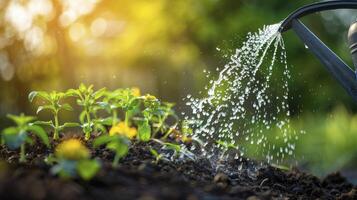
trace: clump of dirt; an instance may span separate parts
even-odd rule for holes
[[[90,181],[86,182],[79,179],[63,180],[50,174],[50,167],[43,162],[43,158],[54,150],[39,144],[28,149],[27,157],[28,161],[25,165],[17,163],[17,152],[9,151],[5,147],[0,147],[0,156],[4,160],[0,165],[0,199],[78,199],[139,199],[143,200],[156,199],[187,199],[191,200],[200,199],[293,199],[357,199],[357,187],[352,185],[338,173],[332,174],[321,180],[314,176],[298,170],[284,171],[268,165],[255,171],[255,163],[247,160],[232,160],[222,163],[228,171],[218,170],[210,164],[209,160],[202,158],[195,160],[160,161],[155,164],[155,158],[149,153],[149,148],[160,149],[160,145],[154,142],[133,144],[127,156],[121,160],[119,167],[114,168],[110,165],[115,154],[103,148],[92,149],[91,141],[86,143],[92,150],[92,154],[94,158],[101,160],[102,168],[98,174]]]

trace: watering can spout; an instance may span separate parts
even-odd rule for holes
[[[355,72],[339,57],[331,50],[313,33],[298,19],[305,15],[326,10],[343,9],[357,9],[357,1],[353,1],[328,1],[312,4],[301,8],[296,11],[283,21],[281,26],[279,30],[282,33],[290,29],[294,31],[300,39],[308,48],[320,61],[330,73],[342,86],[353,98],[357,102],[357,76]],[[354,62],[356,68],[357,65],[357,23],[354,23],[351,27],[349,33],[349,41],[352,55]]]

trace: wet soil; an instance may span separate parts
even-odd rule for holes
[[[310,174],[294,169],[287,172],[268,165],[256,170],[254,162],[231,160],[220,164],[225,168],[220,169],[214,168],[207,159],[166,161],[162,160],[155,164],[155,158],[149,153],[149,148],[160,148],[157,143],[137,143],[132,146],[127,157],[122,160],[119,167],[114,168],[110,165],[114,154],[104,149],[92,150],[92,155],[101,161],[102,169],[91,181],[86,182],[79,179],[63,180],[50,174],[50,167],[43,162],[43,158],[52,151],[39,144],[29,147],[27,157],[28,161],[25,165],[17,163],[18,152],[8,151],[5,147],[0,147],[0,157],[3,161],[0,165],[0,199],[64,199],[68,200],[95,199],[109,200],[114,199],[138,199],[142,200],[165,199],[169,200],[178,199],[196,200],[201,199],[213,200],[218,199],[247,199],[251,200],[264,199],[357,199],[357,187],[347,182],[347,180],[338,173],[331,174],[322,180]],[[89,148],[91,142],[87,142]]]

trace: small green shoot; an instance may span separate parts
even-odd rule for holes
[[[150,147],[150,152],[155,158],[155,164],[157,164],[161,161],[159,160],[164,160],[168,161],[168,159],[166,159],[163,155],[158,153],[155,149],[151,148]]]
[[[11,115],[7,115],[7,117],[13,121],[16,125],[16,126],[11,127],[7,128],[1,132],[1,136],[2,140],[6,145],[8,148],[12,150],[17,149],[20,147],[20,155],[19,162],[24,162],[26,161],[25,152],[25,144],[27,143],[31,145],[34,144],[32,140],[29,136],[30,133],[32,133],[39,137],[42,142],[48,147],[50,146],[48,137],[45,131],[39,126],[32,124],[31,122],[35,120],[35,117],[29,116],[25,116],[23,113],[19,116]]]
[[[97,101],[103,96],[105,92],[105,88],[103,88],[97,91],[94,91],[93,86],[93,85],[88,86],[88,87],[81,83],[78,89],[68,89],[67,93],[77,98],[77,104],[82,107],[83,107],[83,111],[80,115],[80,120],[82,124],[81,126],[85,135],[85,140],[88,140],[90,137],[96,122],[94,118],[93,120],[92,114],[97,112],[98,107],[98,103]]]
[[[67,103],[63,104],[61,102],[63,99],[70,96],[70,94],[66,93],[58,92],[54,91],[49,93],[48,92],[40,91],[34,91],[29,94],[29,98],[30,102],[33,102],[34,98],[38,97],[44,101],[43,105],[39,106],[36,113],[38,114],[40,112],[45,110],[49,110],[52,114],[53,116],[53,120],[47,121],[39,121],[35,122],[35,124],[40,125],[50,126],[54,130],[53,139],[55,140],[59,139],[59,134],[63,129],[71,127],[76,127],[80,124],[76,123],[65,123],[62,125],[60,125],[59,120],[59,112],[62,110],[72,111],[73,110],[71,106]]]
[[[173,108],[174,104],[170,103],[162,103],[154,96],[150,95],[146,95],[145,97],[144,95],[144,104],[145,108],[142,112],[143,115],[146,120],[152,124],[155,128],[152,134],[152,137],[155,138],[158,132],[164,133],[171,130],[170,129],[166,124],[166,120],[170,117],[174,117],[177,122],[178,118],[172,108]],[[165,133],[164,138],[166,134]]]
[[[129,150],[130,145],[130,141],[127,137],[119,135],[114,135],[110,136],[108,135],[104,135],[95,139],[93,144],[94,148],[97,148],[103,145],[106,145],[106,148],[114,152],[115,154],[115,156],[112,165],[114,166],[112,167],[117,167],[120,159],[126,156]]]

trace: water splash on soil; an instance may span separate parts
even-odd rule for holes
[[[209,85],[206,89],[204,98],[195,98],[190,95],[186,98],[187,104],[191,109],[191,113],[184,114],[190,123],[194,133],[194,137],[202,141],[204,147],[202,153],[216,161],[224,158],[233,157],[237,159],[242,158],[246,153],[253,154],[257,157],[263,157],[269,163],[282,161],[286,155],[293,155],[295,147],[295,142],[298,138],[296,132],[291,129],[289,121],[290,115],[288,100],[289,100],[289,89],[288,84],[290,77],[283,40],[278,30],[280,24],[267,26],[255,33],[248,33],[246,40],[230,59],[229,63],[221,70],[216,80],[211,80]]]

